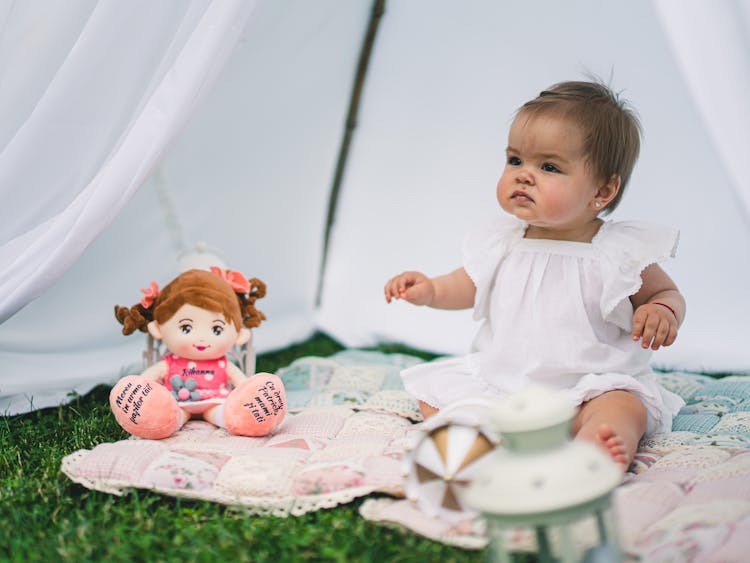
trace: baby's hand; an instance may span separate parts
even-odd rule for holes
[[[390,303],[393,298],[398,299],[404,299],[409,302],[416,305],[430,305],[434,296],[434,284],[432,280],[420,272],[405,272],[394,277],[386,283],[384,290],[386,302]]]
[[[669,346],[675,341],[678,329],[678,320],[668,307],[654,303],[647,303],[637,308],[633,317],[633,328],[632,337],[634,341],[642,340],[641,346],[645,349],[650,347],[654,350],[658,350],[660,346]]]

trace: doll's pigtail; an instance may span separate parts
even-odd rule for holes
[[[266,320],[266,316],[255,307],[255,302],[266,295],[266,284],[257,278],[249,278],[250,290],[245,294],[238,294],[243,321],[243,325],[247,328],[254,328],[259,326],[263,320]]]
[[[123,326],[122,333],[127,336],[137,330],[143,332],[147,332],[147,327],[150,322],[154,320],[154,315],[155,301],[159,295],[160,291],[157,283],[152,281],[148,288],[140,289],[144,295],[140,302],[129,308],[115,305],[115,317]]]
[[[122,306],[115,305],[114,309],[116,318],[119,323],[123,325],[122,334],[127,336],[138,330],[142,332],[147,332],[147,324],[153,320],[153,305],[146,309],[140,302],[130,308]]]

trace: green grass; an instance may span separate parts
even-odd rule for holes
[[[61,408],[45,409],[23,415],[0,418],[0,561],[250,561],[375,561],[414,562],[484,561],[487,554],[451,548],[415,535],[365,521],[358,513],[361,500],[337,508],[317,511],[300,517],[279,518],[250,516],[241,509],[207,502],[187,501],[138,489],[122,497],[89,490],[72,482],[60,472],[61,458],[79,449],[90,449],[101,443],[123,439],[127,434],[116,424],[108,405],[108,386],[99,386],[90,393]],[[274,371],[305,355],[326,356],[343,349],[338,343],[323,335],[317,335],[308,341],[278,352],[258,356],[257,371]],[[416,353],[397,346],[380,346],[380,351]]]

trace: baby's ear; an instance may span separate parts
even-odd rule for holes
[[[236,345],[240,346],[246,343],[250,340],[251,334],[250,330],[248,328],[242,327],[239,331],[237,336]]]
[[[605,204],[612,200],[618,193],[621,186],[621,177],[617,174],[613,174],[605,184],[601,186],[598,193],[599,197],[603,199]]]
[[[156,321],[152,321],[148,323],[147,328],[148,332],[150,333],[152,337],[158,340],[162,340],[162,334],[159,326]]]

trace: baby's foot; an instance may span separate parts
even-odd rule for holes
[[[269,434],[282,422],[286,412],[286,405],[285,390],[281,381],[276,375],[265,373],[258,373],[243,382],[230,393],[225,403],[223,416],[226,429],[233,434],[245,436],[263,436]]]
[[[119,380],[112,389],[110,395],[110,406],[117,421],[124,430],[131,434],[146,439],[160,439],[168,437],[180,428],[184,421],[184,416],[175,399],[169,391],[161,384],[141,376],[131,375]]]
[[[602,424],[599,428],[595,437],[594,443],[608,453],[614,462],[618,464],[624,472],[628,469],[629,461],[624,441],[608,424]]]

